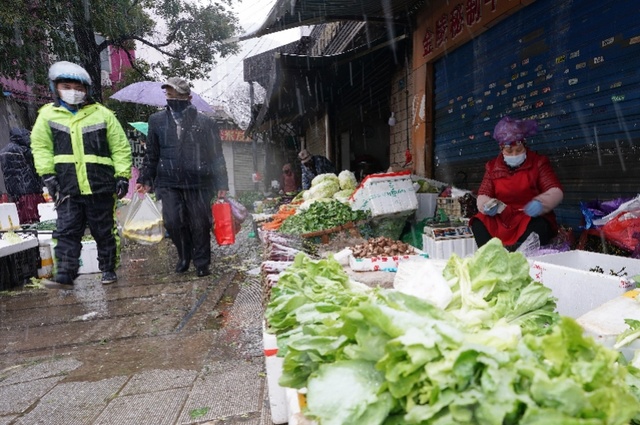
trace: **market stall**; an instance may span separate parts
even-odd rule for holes
[[[573,423],[577,418],[585,423],[627,424],[640,419],[640,391],[633,343],[640,334],[640,320],[633,307],[639,294],[634,289],[640,277],[640,260],[579,251],[533,249],[525,252],[508,252],[496,238],[478,250],[464,216],[464,196],[437,197],[433,215],[421,230],[421,248],[375,233],[374,217],[410,219],[419,204],[379,201],[372,189],[368,199],[356,205],[357,192],[350,197],[352,210],[367,212],[355,233],[347,231],[355,226],[333,223],[323,230],[324,215],[316,202],[286,216],[276,228],[259,231],[266,255],[262,270],[265,289],[265,361],[274,423],[360,424],[393,423],[520,424]],[[402,177],[393,176],[380,197],[410,193],[409,185],[400,187]],[[614,314],[616,301],[625,303],[628,320],[620,317],[605,328],[593,325]],[[305,221],[303,211],[314,211]],[[341,214],[325,212],[333,218]],[[317,236],[324,231],[327,238]]]

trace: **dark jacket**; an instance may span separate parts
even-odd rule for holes
[[[13,127],[10,131],[10,143],[5,146],[0,152],[0,164],[4,178],[6,189],[10,196],[14,198],[28,194],[41,194],[42,190],[43,184],[35,169],[33,157],[30,147],[30,134],[27,129]]]
[[[147,138],[146,155],[142,172],[137,182],[157,188],[197,189],[207,189],[213,192],[219,190],[228,190],[228,179],[226,165],[222,150],[218,127],[213,119],[199,112],[191,104],[183,111],[181,138],[178,138],[176,123],[169,109],[153,114],[149,119],[149,128]]]

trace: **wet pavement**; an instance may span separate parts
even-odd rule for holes
[[[169,241],[149,246],[129,244],[124,247],[116,285],[102,286],[98,274],[80,276],[74,291],[55,291],[34,288],[0,293],[0,425],[35,424],[150,424],[240,424],[271,425],[266,389],[262,337],[262,284],[255,271],[259,265],[261,248],[257,239],[247,237],[250,229],[244,228],[234,246],[214,248],[212,275],[198,279],[192,266],[189,272],[180,275],[172,272],[177,260],[175,249]]]

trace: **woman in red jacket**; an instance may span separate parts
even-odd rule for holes
[[[558,226],[553,210],[563,199],[562,187],[547,157],[536,153],[527,147],[526,138],[537,133],[537,124],[535,120],[516,120],[505,116],[495,127],[493,136],[499,144],[500,154],[486,164],[484,177],[478,192],[477,204],[479,213],[472,217],[470,222],[478,248],[494,237],[498,237],[506,248],[515,249],[533,232],[538,234],[541,245],[546,245],[557,234]]]

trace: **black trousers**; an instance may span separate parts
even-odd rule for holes
[[[104,272],[116,270],[119,260],[119,238],[115,221],[115,196],[111,194],[100,194],[96,195],[82,195],[65,198],[56,209],[58,217],[52,237],[58,240],[54,250],[57,263],[57,273],[66,274],[74,279],[78,276],[79,262],[82,245],[82,240],[87,224],[97,245],[99,269]]]
[[[547,220],[542,217],[532,217],[524,233],[513,246],[507,247],[510,250],[515,251],[526,239],[533,232],[537,233],[539,237],[541,246],[548,244],[555,235],[551,225]],[[483,223],[479,219],[474,219],[471,226],[476,243],[479,248],[487,243],[492,237]]]
[[[205,268],[210,266],[211,260],[211,238],[212,226],[211,201],[213,194],[211,190],[197,189],[157,188],[157,194],[162,198],[162,210],[164,225],[172,241],[176,247],[181,260],[193,261],[195,268]]]

